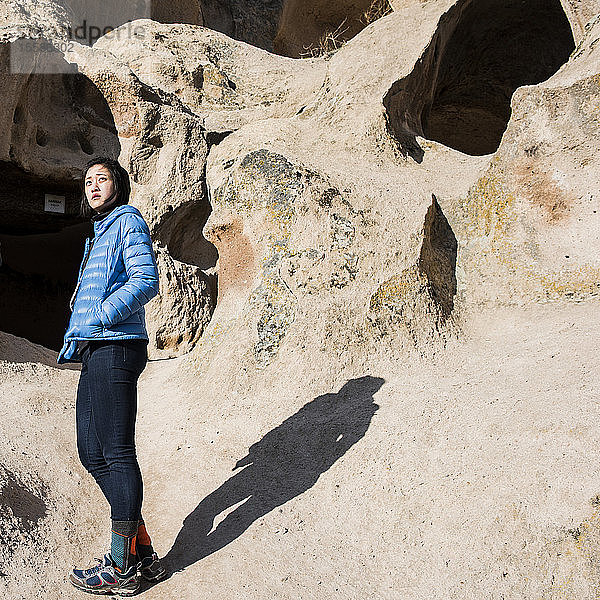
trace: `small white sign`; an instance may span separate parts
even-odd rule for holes
[[[65,197],[57,195],[49,194],[45,194],[45,204],[44,211],[48,212],[60,213],[65,214]]]

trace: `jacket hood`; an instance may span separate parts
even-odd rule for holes
[[[125,213],[132,213],[141,216],[140,210],[128,204],[118,206],[109,212],[106,216],[95,219],[93,219],[94,233],[97,238],[100,235],[121,215]]]

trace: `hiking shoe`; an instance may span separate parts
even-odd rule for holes
[[[152,582],[159,582],[167,576],[167,571],[161,563],[155,551],[152,555],[141,559],[137,566],[139,574],[147,581]]]
[[[123,574],[118,573],[114,567],[113,562],[109,552],[101,559],[96,559],[98,564],[85,570],[76,568],[71,571],[69,578],[70,582],[78,589],[85,592],[96,594],[116,594],[122,596],[132,596],[138,591],[140,586],[137,574],[137,569],[138,565],[134,565]]]
[[[108,568],[106,567],[112,566],[112,562],[107,558],[108,554],[101,558],[93,558],[98,563],[94,566],[87,569],[81,569],[75,568],[72,570],[72,574],[75,578],[80,579],[91,576],[102,570]]]

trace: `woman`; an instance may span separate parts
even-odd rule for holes
[[[158,293],[158,274],[148,227],[139,211],[129,204],[130,186],[128,174],[115,160],[98,157],[88,163],[83,170],[84,191],[81,207],[82,215],[92,216],[95,237],[87,240],[77,285],[71,301],[72,315],[57,362],[82,362],[76,402],[77,444],[80,460],[97,482],[110,505],[112,526],[110,551],[93,568],[72,570],[70,580],[78,589],[94,593],[135,594],[139,587],[138,573],[147,580],[158,581],[167,575],[153,550],[141,516],[142,496],[142,478],[136,455],[134,436],[137,405],[137,381],[146,364],[148,339],[143,305]]]

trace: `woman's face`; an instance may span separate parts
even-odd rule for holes
[[[114,200],[113,196],[115,189],[113,180],[109,170],[104,165],[94,165],[88,169],[85,178],[85,194],[90,207],[97,212],[103,212],[103,210],[112,204]]]

